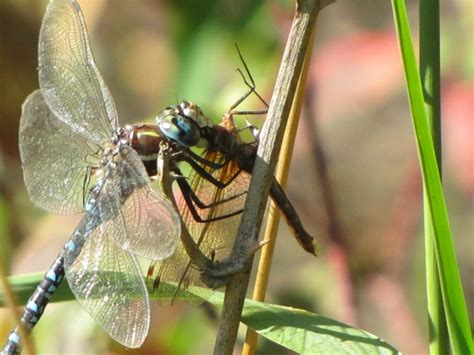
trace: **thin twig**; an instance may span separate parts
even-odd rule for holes
[[[257,244],[259,230],[262,221],[271,182],[287,121],[292,105],[297,85],[302,69],[305,55],[318,12],[329,1],[307,0],[297,1],[296,12],[285,50],[272,97],[267,118],[261,132],[261,137],[247,199],[233,250],[236,255],[241,255]],[[214,350],[214,354],[232,354],[248,284],[252,260],[248,260],[245,271],[233,276],[227,286],[222,313]]]
[[[282,187],[286,186],[299,121],[302,105],[304,101],[307,75],[312,54],[315,34],[317,25],[315,24],[312,31],[310,40],[306,49],[305,58],[301,75],[298,84],[295,96],[285,132],[276,170],[275,177]],[[277,233],[281,215],[278,208],[275,203],[271,203],[268,213],[268,217],[263,241],[267,242],[263,248],[259,261],[252,299],[259,301],[264,301],[265,299],[276,240]],[[242,354],[245,355],[251,355],[255,353],[257,345],[258,335],[252,328],[248,327]]]

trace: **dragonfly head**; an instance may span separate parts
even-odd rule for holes
[[[207,142],[203,137],[206,131],[212,128],[212,121],[206,117],[198,106],[189,101],[183,101],[177,105],[169,106],[159,114],[156,118],[157,123],[162,134],[167,138],[178,143],[183,146],[190,147],[194,146],[201,147],[207,147]]]

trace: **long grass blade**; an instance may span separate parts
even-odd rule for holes
[[[426,112],[431,131],[440,176],[442,177],[441,130],[440,95],[440,41],[439,0],[421,0],[419,8],[420,28],[420,74],[423,87],[424,99]],[[426,273],[427,301],[429,320],[429,343],[430,354],[449,354],[449,335],[446,322],[446,316],[443,305],[441,287],[439,281],[439,273],[436,258],[436,254],[434,241],[435,239],[428,199],[425,187],[424,192],[425,257]]]
[[[474,353],[474,348],[471,336],[471,332],[466,305],[463,293],[461,280],[453,244],[452,236],[437,162],[430,128],[425,109],[421,82],[416,62],[405,2],[401,0],[392,0],[395,22],[405,71],[408,93],[420,162],[422,173],[434,235],[434,246],[444,308],[452,351],[457,354],[469,354]]]

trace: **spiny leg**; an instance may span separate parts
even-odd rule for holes
[[[221,168],[225,166],[229,160],[230,159],[225,159],[224,162],[220,163],[216,163],[207,159],[206,159],[195,153],[191,150],[190,149],[186,149],[181,152],[181,159],[189,162],[187,159],[191,158],[199,163],[200,163],[208,167],[216,170]]]
[[[244,195],[248,192],[247,191],[243,191],[234,195],[226,197],[217,201],[212,202],[207,204],[202,201],[196,194],[185,178],[179,178],[180,188],[183,193],[187,192],[191,198],[192,201],[201,209],[207,209],[215,207],[231,201]]]
[[[180,189],[185,202],[194,220],[199,223],[206,223],[213,222],[232,217],[242,213],[242,209],[237,210],[224,215],[207,218],[202,218],[197,211],[190,196],[190,192],[187,189],[186,185],[183,184],[181,179],[177,181]]]
[[[230,107],[229,112],[238,114],[238,111],[234,111],[247,97],[254,93],[265,106],[268,110],[268,105],[266,102],[256,90],[256,85],[248,66],[245,61],[237,44],[235,44],[236,49],[240,59],[244,67],[246,74],[248,75],[249,81],[247,79],[240,68],[237,68],[237,70],[241,76],[245,84],[249,89],[245,94],[241,97]],[[255,114],[265,114],[267,110],[262,110]],[[251,114],[250,112],[247,114]]]
[[[193,169],[203,178],[214,185],[215,186],[220,189],[224,189],[236,179],[242,171],[242,169],[240,169],[225,182],[218,180],[210,173],[192,159],[188,157],[184,157],[184,159],[183,160],[190,164]]]

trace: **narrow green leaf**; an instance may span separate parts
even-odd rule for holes
[[[44,279],[44,273],[32,273],[9,277],[8,281],[12,290],[15,294],[17,302],[19,302],[19,305],[24,305],[32,294],[38,284]],[[58,302],[75,300],[75,297],[68,285],[66,278],[51,298],[51,302]],[[193,287],[191,292],[183,292],[179,295],[184,299],[197,301],[197,299],[206,299],[211,295],[213,291],[208,289],[203,288]],[[162,281],[161,286],[162,292],[160,292],[159,297],[164,299],[171,299],[174,295],[176,289],[175,285],[168,285]],[[6,303],[6,300],[3,288],[0,288],[0,307],[5,307]],[[141,293],[135,292],[138,290],[122,290],[130,297],[141,297]],[[119,281],[122,273],[116,272],[109,272],[116,274],[112,277],[108,275],[108,279],[112,278]],[[157,300],[158,296],[151,292],[150,297]],[[97,294],[91,294],[90,297],[100,297],[103,295]],[[150,284],[147,288],[152,289],[154,285]],[[101,274],[105,277],[105,272]]]
[[[9,277],[8,280],[12,291],[16,297],[16,301],[19,302],[19,305],[24,305],[32,294],[36,287],[43,279],[44,273],[36,272],[38,273],[23,274]],[[67,284],[67,282],[63,282],[53,296],[54,302],[65,301],[75,299],[72,293]],[[3,288],[0,288],[0,307],[5,307],[6,303],[5,295]]]
[[[425,108],[435,149],[439,172],[442,178],[441,125],[440,82],[440,27],[439,0],[421,0],[419,6],[420,32],[420,75],[423,88]],[[435,355],[446,354],[450,352],[449,334],[447,326],[440,283],[440,279],[436,257],[434,229],[429,206],[428,196],[424,188],[424,196],[425,254],[427,301],[429,321],[429,344],[430,354]]]
[[[366,354],[397,354],[398,352],[394,347],[381,339],[365,331],[357,329],[331,319],[320,316],[303,310],[258,302],[250,300],[246,300],[244,308],[242,322],[256,330],[260,334],[268,339],[297,352],[309,354],[318,353],[324,354],[335,353]],[[15,276],[9,279],[12,290],[17,294],[17,298],[21,304],[25,304],[35,287],[44,278],[42,273]],[[51,302],[74,300],[74,296],[65,281],[53,296]],[[222,307],[224,296],[223,292],[215,292],[207,301],[218,307]],[[193,287],[193,297],[209,297],[209,290]],[[0,291],[0,306],[4,306],[4,295]],[[151,299],[156,299],[157,295],[151,294]]]
[[[474,348],[471,336],[471,331],[459,272],[457,264],[443,191],[432,140],[430,129],[425,110],[421,82],[417,66],[412,43],[410,29],[404,0],[392,0],[395,22],[404,65],[409,99],[413,120],[420,162],[430,213],[433,223],[435,249],[444,306],[452,349],[455,354],[469,354],[474,353]]]

